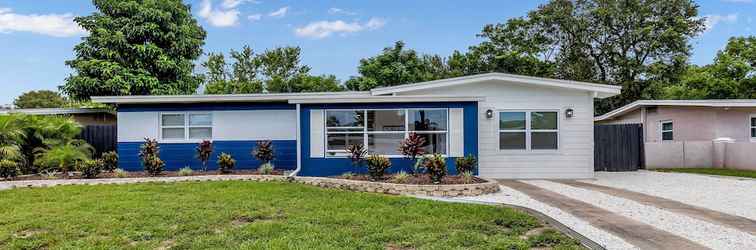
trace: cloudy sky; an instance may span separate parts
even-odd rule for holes
[[[299,46],[303,48],[303,61],[312,67],[315,74],[334,74],[342,80],[355,75],[359,59],[377,54],[382,48],[392,45],[394,41],[403,40],[411,47],[421,52],[448,55],[454,50],[462,50],[479,42],[475,36],[485,24],[503,22],[509,18],[523,15],[544,1],[497,0],[453,1],[430,0],[334,1],[213,0],[184,0],[192,6],[192,12],[208,33],[204,52],[225,52],[248,44],[258,51],[278,46]],[[86,33],[72,21],[73,17],[92,13],[94,9],[90,0],[0,0],[0,104],[8,104],[18,95],[26,91],[40,89],[56,89],[71,72],[63,63],[73,56],[72,49]],[[700,0],[700,14],[708,17],[708,30],[693,41],[694,50],[693,63],[705,64],[710,62],[718,49],[722,48],[730,36],[755,35],[756,0]]]

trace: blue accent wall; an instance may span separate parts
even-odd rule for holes
[[[477,115],[478,111],[477,102],[434,102],[432,103],[387,103],[365,104],[324,104],[302,105],[300,116],[300,128],[302,128],[301,138],[302,168],[299,175],[304,176],[335,176],[346,172],[365,173],[366,171],[365,167],[355,168],[349,159],[340,157],[311,158],[310,150],[310,111],[313,109],[380,109],[403,108],[463,108],[464,131],[464,151],[465,155],[474,155],[477,159],[478,155],[478,122]],[[392,166],[388,172],[397,172],[403,170],[409,172],[414,164],[412,161],[401,158],[391,158]],[[454,162],[455,158],[448,158],[447,163],[448,169],[450,174],[456,174],[456,170]]]
[[[214,150],[208,165],[208,169],[213,170],[218,168],[216,163],[218,155],[223,152],[231,154],[236,161],[236,165],[235,169],[257,169],[261,163],[251,155],[252,150],[256,147],[256,141],[213,141],[214,146]],[[198,170],[202,168],[202,163],[196,159],[196,153],[195,149],[198,143],[160,143],[160,158],[166,162],[166,171],[175,171],[187,166],[189,166],[193,169]],[[273,162],[276,169],[292,170],[296,168],[296,140],[274,140],[273,145],[276,156]],[[142,171],[143,167],[138,156],[140,147],[143,142],[118,142],[119,167],[128,171]]]
[[[120,105],[118,108],[118,112],[139,112],[162,111],[206,111],[229,110],[295,110],[296,106],[285,102],[281,103],[277,103],[206,103],[184,104],[138,104]]]

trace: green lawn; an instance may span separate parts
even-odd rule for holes
[[[725,169],[703,168],[672,168],[670,169],[655,169],[655,171],[666,172],[690,173],[699,174],[719,175],[724,176],[730,176],[743,177],[756,178],[756,171],[748,170]]]
[[[325,189],[297,184],[229,181],[221,182],[87,186],[70,186],[0,191],[0,249],[113,249],[117,248],[136,249],[170,248],[175,249],[427,249],[524,249],[532,246],[551,245],[559,249],[580,249],[575,241],[551,230],[525,236],[526,231],[538,232],[539,222],[525,213],[508,208],[479,205],[446,203],[403,197]]]

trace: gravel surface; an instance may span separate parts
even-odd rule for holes
[[[756,220],[756,180],[745,178],[734,178],[730,177],[724,178],[693,174],[679,173],[666,173],[649,171],[613,173],[605,172],[596,172],[596,180],[582,180],[583,182],[624,189],[669,199],[696,206],[702,207],[721,212],[745,217]]]
[[[734,229],[710,223],[650,206],[644,205],[630,200],[609,195],[600,192],[583,189],[548,181],[524,181],[528,183],[558,193],[567,197],[589,203],[601,208],[655,227],[668,232],[675,234],[712,249],[756,249],[756,236]]]
[[[575,231],[587,237],[608,249],[638,249],[638,248],[615,236],[607,232],[590,225],[589,223],[561,210],[533,199],[526,195],[520,192],[505,186],[501,186],[501,191],[493,194],[470,197],[444,198],[443,200],[482,202],[490,202],[516,205],[533,209],[549,216],[555,219]]]

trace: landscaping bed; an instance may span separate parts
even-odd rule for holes
[[[366,181],[401,184],[418,185],[451,185],[468,184],[483,183],[487,182],[486,180],[478,177],[451,176],[447,176],[441,179],[440,183],[434,183],[429,175],[420,175],[416,176],[412,175],[403,175],[392,174],[388,175],[384,175],[383,177],[372,180],[369,175],[346,175],[334,176],[333,178],[362,181]]]
[[[93,178],[86,178],[82,176],[80,172],[70,172],[71,175],[68,176],[60,172],[49,175],[39,174],[18,176],[12,180],[16,181],[33,180],[68,179],[99,179],[122,178],[132,178],[155,177],[171,177],[194,176],[230,175],[283,175],[283,170],[275,170],[270,173],[266,173],[264,174],[256,170],[235,170],[230,173],[225,173],[215,170],[211,170],[209,171],[194,171],[190,172],[174,171],[165,171],[158,175],[154,176],[142,171],[137,171],[133,172],[125,171],[119,173],[115,172],[104,172],[99,174]]]

